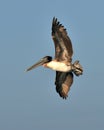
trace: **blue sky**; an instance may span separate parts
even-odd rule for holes
[[[35,130],[33,129],[42,130],[61,130],[65,129],[80,130],[93,130],[104,129],[104,82],[103,84],[104,78],[103,74],[104,72],[104,61],[103,59],[104,51],[104,0],[78,0],[80,1],[72,0],[28,0],[8,0],[1,0],[0,3],[0,130]],[[69,96],[67,100],[62,100],[56,92],[54,83],[55,77],[55,72],[51,70],[40,67],[31,72],[23,73],[26,68],[34,63],[42,57],[46,55],[50,55],[54,57],[54,46],[53,42],[51,38],[51,24],[53,16],[56,16],[61,23],[66,27],[69,35],[72,41],[74,50],[73,61],[79,59],[84,68],[84,72],[83,76],[77,77],[74,76],[74,82],[71,88]]]

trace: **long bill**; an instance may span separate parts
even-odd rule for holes
[[[26,72],[36,68],[37,67],[42,65],[47,62],[46,61],[43,57],[42,59],[38,61],[38,62],[26,69]]]

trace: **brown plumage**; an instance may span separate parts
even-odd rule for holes
[[[58,92],[61,97],[66,99],[68,97],[68,93],[73,82],[73,73],[71,72],[65,72],[67,73],[56,71],[56,79],[55,83],[56,87],[56,91]]]
[[[55,71],[56,71],[56,78],[55,80],[56,90],[63,99],[66,99],[68,97],[68,93],[73,82],[73,73],[77,76],[81,75],[83,73],[83,69],[81,65],[80,66],[79,61],[75,61],[73,65],[72,62],[72,60],[73,50],[71,41],[67,34],[67,32],[63,25],[54,17],[52,23],[52,37],[54,42],[55,48],[55,57],[52,61],[52,57],[50,56],[46,56],[41,59],[36,63],[27,69],[26,71],[29,71],[37,67],[42,65],[43,66],[51,69]]]
[[[55,59],[58,61],[63,62],[67,62],[67,64],[71,63],[73,53],[72,44],[70,39],[67,34],[66,30],[63,25],[58,22],[57,18],[54,17],[53,19],[52,26],[52,37],[54,42],[55,48]],[[56,79],[55,83],[56,87],[56,90],[62,98],[66,99],[68,95],[68,93],[73,82],[73,76],[72,72],[62,72],[56,71]]]
[[[57,18],[54,17],[53,19],[52,26],[52,37],[54,42],[55,48],[55,59],[57,59],[59,61],[66,61],[64,62],[68,61],[67,62],[71,61],[71,58],[73,54],[73,50],[71,41],[67,34],[66,30],[63,25],[59,23],[61,22],[58,22]]]

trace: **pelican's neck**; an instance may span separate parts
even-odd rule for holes
[[[47,63],[46,62],[45,67],[46,67],[56,71],[64,72],[68,72],[72,70],[71,64],[69,65],[64,64],[66,63],[54,61],[51,61]]]

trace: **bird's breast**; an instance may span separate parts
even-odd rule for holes
[[[62,62],[52,61],[48,63],[44,66],[46,67],[56,71],[65,72],[71,71],[72,69],[71,65],[68,65]]]

